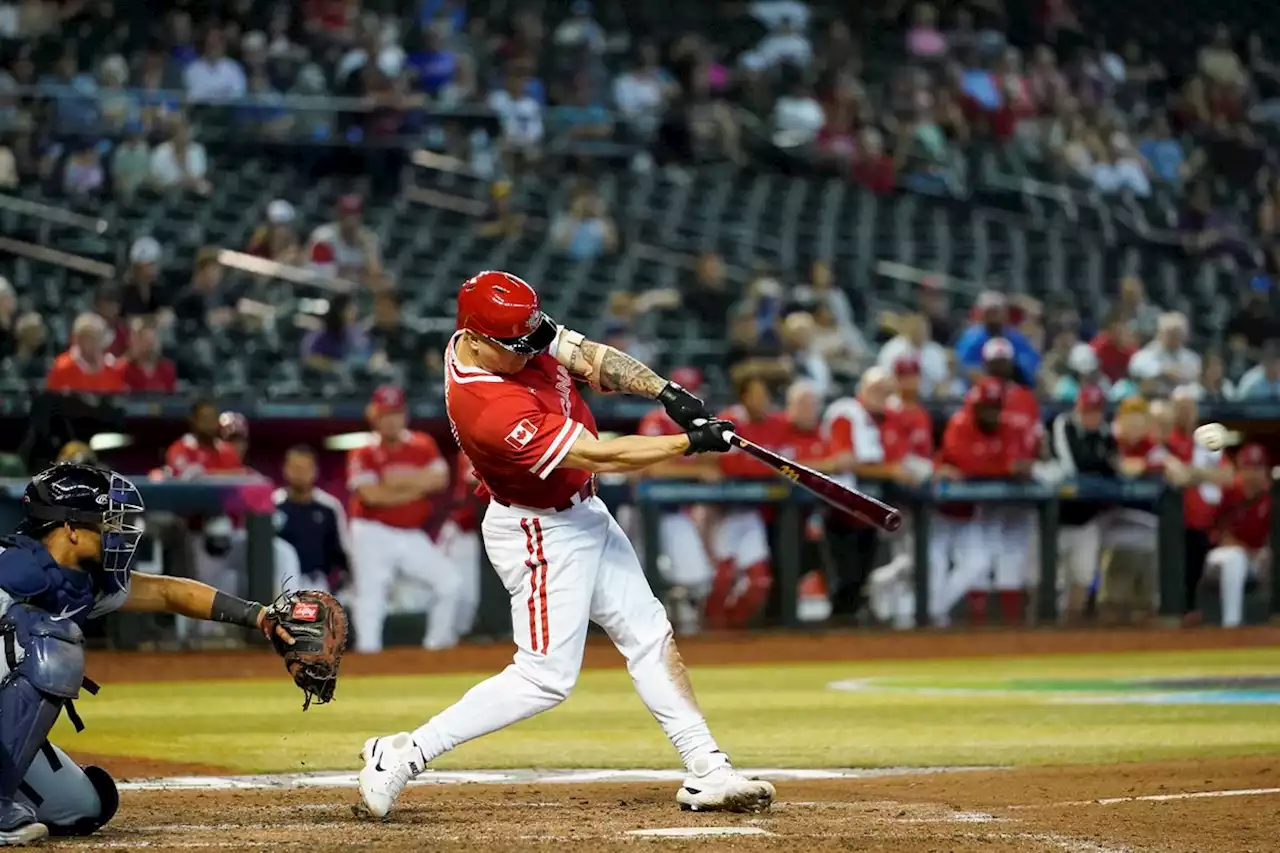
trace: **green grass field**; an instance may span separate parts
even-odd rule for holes
[[[1087,656],[696,668],[691,676],[716,737],[739,766],[813,767],[989,764],[1107,763],[1184,757],[1280,754],[1280,654],[1270,649]],[[79,706],[89,729],[77,735],[63,719],[54,740],[72,751],[213,764],[251,773],[358,768],[357,752],[367,736],[414,728],[460,695],[481,676],[421,676],[344,678],[335,703],[300,713],[299,693],[284,680],[107,685],[98,697],[85,697]],[[635,694],[622,667],[585,672],[574,695],[560,708],[465,746],[435,763],[441,769],[525,767],[674,767],[674,752]],[[1275,677],[1276,685],[1252,685],[1254,704],[1141,702],[1168,691],[1114,680],[1232,676]],[[869,686],[851,692],[830,689],[831,682],[870,679]]]

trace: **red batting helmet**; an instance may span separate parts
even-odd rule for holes
[[[249,436],[249,429],[247,420],[243,414],[233,411],[227,411],[220,414],[219,419],[219,435],[222,440],[229,441],[240,439],[247,440]]]
[[[542,312],[537,294],[529,284],[513,274],[491,270],[482,272],[463,283],[458,296],[457,327],[477,334],[518,355],[533,355],[543,352],[550,346],[556,334],[555,323]]]

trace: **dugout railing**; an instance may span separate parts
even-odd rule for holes
[[[929,599],[928,544],[931,519],[938,503],[1019,504],[1038,508],[1041,581],[1037,588],[1036,625],[1054,625],[1058,615],[1058,509],[1063,499],[1148,506],[1158,515],[1157,550],[1160,614],[1172,617],[1181,615],[1185,602],[1182,508],[1181,492],[1155,480],[1121,481],[1085,478],[1051,486],[1005,482],[948,482],[910,490],[873,483],[860,484],[866,491],[905,507],[912,514],[915,542],[916,626],[929,624],[927,605]],[[800,577],[809,566],[802,565],[802,543],[807,515],[817,507],[809,493],[775,481],[731,481],[711,484],[666,480],[650,480],[633,483],[603,484],[600,496],[615,507],[628,502],[639,510],[643,561],[654,588],[661,593],[666,586],[658,569],[658,525],[663,511],[696,503],[719,505],[775,505],[777,510],[774,564],[779,596],[779,623],[785,627],[801,627],[798,593]],[[244,518],[247,537],[247,592],[253,599],[268,600],[275,595],[272,541],[274,533],[272,508],[259,499],[265,481],[255,478],[225,478],[186,482],[151,481],[139,476],[136,481],[150,512],[174,517],[215,515],[231,512]],[[482,603],[476,633],[498,637],[510,633],[508,599],[498,580],[486,563],[482,567]],[[20,502],[25,480],[0,480],[0,529],[10,530],[21,516]],[[109,620],[108,639],[119,648],[136,648],[143,633],[140,617],[119,613]],[[1273,616],[1280,615],[1280,584],[1270,583],[1266,610]],[[1272,548],[1280,547],[1280,519],[1272,519]]]

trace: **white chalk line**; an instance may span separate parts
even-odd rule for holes
[[[1272,788],[1238,789],[1160,794],[1082,800],[1043,804],[1027,804],[1007,806],[1011,810],[1024,810],[1092,806],[1096,805],[1103,806],[1128,803],[1147,802],[1166,802],[1210,798],[1280,795],[1280,787]]]

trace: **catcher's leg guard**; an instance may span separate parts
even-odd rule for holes
[[[37,753],[45,741],[65,703],[77,697],[84,678],[84,639],[80,628],[70,621],[55,619],[43,611],[25,604],[14,604],[0,622],[0,640],[3,644],[4,665],[7,671],[0,683],[0,800],[13,798]]]
[[[19,800],[30,805],[40,821],[46,825],[53,836],[80,836],[89,835],[107,823],[118,810],[119,797],[115,782],[108,772],[97,766],[79,767],[65,752],[47,742],[40,749],[20,787]]]

